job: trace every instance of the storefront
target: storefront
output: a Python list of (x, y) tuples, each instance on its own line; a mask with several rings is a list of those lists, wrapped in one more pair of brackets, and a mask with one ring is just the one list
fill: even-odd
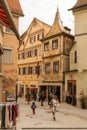
[(40, 86), (40, 91), (42, 92), (43, 90), (46, 96), (46, 100), (48, 100), (49, 94), (52, 93), (53, 95), (57, 95), (57, 96), (60, 102), (60, 95), (61, 97), (60, 90), (60, 86), (56, 86), (48, 85), (46, 86)]

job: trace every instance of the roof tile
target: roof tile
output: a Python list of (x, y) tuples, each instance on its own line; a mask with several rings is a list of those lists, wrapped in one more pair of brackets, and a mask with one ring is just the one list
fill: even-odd
[(83, 6), (87, 5), (87, 0), (77, 0), (77, 2), (72, 9), (73, 9)]
[(12, 13), (15, 13), (23, 16), (24, 15), (20, 4), (19, 0), (8, 0), (8, 3)]

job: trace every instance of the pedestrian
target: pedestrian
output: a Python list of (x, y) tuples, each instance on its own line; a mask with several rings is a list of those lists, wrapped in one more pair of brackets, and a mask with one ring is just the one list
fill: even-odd
[(35, 110), (37, 107), (35, 101), (33, 101), (31, 107), (33, 113), (35, 116)]
[(43, 106), (43, 101), (44, 103), (45, 96), (44, 92), (42, 92), (40, 98), (41, 102), (41, 106)]
[(40, 103), (41, 96), (41, 92), (39, 91), (37, 95), (37, 98)]
[(59, 106), (59, 102), (57, 96), (55, 95), (49, 104), (50, 105), (49, 109), (52, 109), (53, 120), (55, 121), (56, 119), (55, 115), (56, 111), (56, 107)]
[(49, 104), (53, 98), (53, 94), (50, 92), (48, 96), (48, 106)]

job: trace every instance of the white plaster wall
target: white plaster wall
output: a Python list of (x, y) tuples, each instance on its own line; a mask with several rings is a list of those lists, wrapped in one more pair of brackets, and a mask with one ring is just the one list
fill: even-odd
[[(77, 44), (74, 45), (71, 51), (70, 51), (70, 70), (74, 70), (77, 69), (77, 65), (78, 65), (78, 59), (77, 59), (77, 63), (74, 62), (74, 52), (77, 51)], [(79, 58), (77, 57), (77, 58)], [(77, 53), (78, 54), (78, 53)]]
[[(74, 73), (70, 73), (65, 75), (65, 91), (67, 91), (67, 81), (70, 80), (76, 80), (76, 94), (77, 102), (77, 106), (79, 106), (79, 103), (80, 93), (83, 89), (84, 94), (87, 95), (87, 71), (83, 72), (78, 73), (80, 72)], [(72, 77), (69, 76), (72, 74)]]
[(77, 51), (78, 57), (77, 61), (78, 65), (78, 69), (80, 72), (85, 69), (87, 69), (87, 35), (83, 35), (85, 36), (76, 37), (77, 45)]
[(85, 10), (77, 12), (73, 15), (75, 15), (75, 34), (80, 34), (84, 33), (82, 32), (87, 33), (87, 10)]

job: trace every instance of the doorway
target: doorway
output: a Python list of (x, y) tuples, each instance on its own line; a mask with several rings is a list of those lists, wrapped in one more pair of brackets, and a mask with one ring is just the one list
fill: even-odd
[(67, 89), (70, 95), (71, 101), (70, 99), (70, 104), (74, 105), (75, 107), (76, 105), (76, 80), (68, 80), (68, 88)]

